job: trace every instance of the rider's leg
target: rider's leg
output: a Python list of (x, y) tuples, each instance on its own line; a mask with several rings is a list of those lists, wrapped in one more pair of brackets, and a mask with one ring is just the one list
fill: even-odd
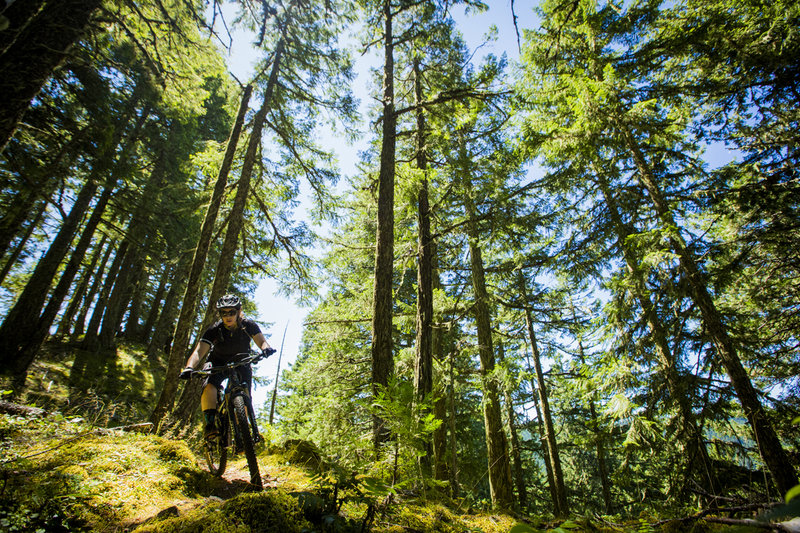
[(202, 392), (201, 399), (201, 407), (203, 411), (210, 409), (217, 409), (217, 389), (214, 385), (209, 383), (204, 388)]
[(204, 434), (206, 437), (218, 433), (215, 422), (217, 410), (217, 388), (212, 384), (206, 384), (201, 395), (201, 408), (204, 414), (205, 424)]

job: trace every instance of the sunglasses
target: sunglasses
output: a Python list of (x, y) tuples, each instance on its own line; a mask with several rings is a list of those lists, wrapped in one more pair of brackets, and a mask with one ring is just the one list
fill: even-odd
[(233, 309), (229, 309), (231, 310), (220, 310), (219, 312), (219, 316), (222, 317), (226, 317), (233, 316), (237, 315), (238, 311), (239, 310)]

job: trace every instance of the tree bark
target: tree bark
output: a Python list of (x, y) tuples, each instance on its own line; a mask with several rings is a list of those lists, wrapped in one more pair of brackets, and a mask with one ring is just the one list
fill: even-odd
[[(527, 493), (524, 478), (524, 471), (522, 463), (520, 447), (513, 400), (511, 392), (508, 387), (504, 387), (503, 391), (505, 399), (506, 416), (508, 423), (511, 440), (512, 471), (517, 490), (519, 507), (524, 511), (527, 507)], [(498, 358), (501, 363), (504, 361), (504, 348), (502, 343), (498, 344)]]
[[(548, 480), (548, 488), (550, 493), (554, 508), (556, 507), (558, 499), (557, 490), (552, 465), (549, 459), (549, 448), (543, 422), (543, 418), (539, 400), (539, 396), (537, 390), (536, 382), (532, 379), (530, 383), (533, 403), (536, 414), (536, 424), (539, 435), (539, 441), (541, 449), (542, 459), (545, 466), (546, 475)], [(527, 372), (532, 373), (532, 366), (529, 356), (527, 361), (528, 365)]]
[(38, 353), (42, 345), (47, 338), (50, 329), (80, 267), (81, 262), (93, 238), (114, 189), (114, 184), (108, 184), (98, 200), (66, 265), (59, 281), (29, 337), (27, 342), (20, 351), (18, 364), (27, 374), (27, 369)]
[[(41, 192), (36, 186), (36, 184), (30, 184), (31, 189), (21, 191), (9, 202), (5, 212), (0, 222), (0, 258), (4, 255), (16, 236), (20, 233), (25, 221), (31, 218), (36, 218), (36, 214), (42, 213), (47, 208), (47, 199), (42, 199), (38, 207), (34, 209), (37, 199), (41, 197)], [(33, 227), (29, 224), (27, 230)]]
[[(596, 412), (596, 400), (597, 394), (594, 390), (589, 400), (590, 420), (591, 429), (595, 434), (595, 448), (597, 460), (598, 472), (601, 482), (601, 487), (606, 514), (613, 514), (613, 502), (611, 494), (609, 474), (606, 460), (605, 443), (605, 435)], [(578, 356), (581, 363), (585, 364), (585, 355), (582, 340), (578, 340)], [(574, 309), (573, 307), (573, 321), (577, 322)]]
[(130, 244), (128, 240), (123, 240), (116, 252), (114, 259), (107, 273), (101, 290), (85, 332), (84, 337), (81, 343), (81, 349), (90, 352), (97, 352), (100, 346), (98, 337), (98, 333), (110, 294), (118, 277), (127, 249)]
[(458, 457), (457, 452), (456, 425), (457, 412), (456, 411), (455, 382), (454, 369), (457, 350), (451, 350), (449, 357), (449, 375), (448, 394), (449, 414), (448, 421), (450, 437), (450, 461), (449, 466), (451, 498), (458, 498), (460, 494), (460, 489), (458, 477)]
[(142, 327), (139, 322), (141, 317), (143, 300), (148, 287), (148, 277), (146, 268), (147, 258), (141, 254), (136, 269), (135, 277), (132, 281), (132, 296), (128, 308), (128, 314), (125, 323), (124, 329), (126, 338), (136, 341), (141, 341)]
[[(4, 254), (9, 245), (17, 234), (19, 234), (26, 221), (30, 219), (32, 213), (39, 213), (40, 207), (34, 209), (34, 205), (38, 202), (42, 209), (46, 209), (50, 197), (63, 180), (51, 179), (63, 172), (62, 168), (69, 168), (79, 156), (78, 148), (92, 130), (96, 130), (97, 125), (102, 128), (102, 124), (95, 123), (91, 126), (87, 125), (73, 134), (69, 138), (43, 167), (35, 171), (35, 176), (25, 175), (16, 187), (19, 191), (12, 200), (8, 202), (6, 211), (0, 220), (0, 257)], [(70, 165), (64, 162), (66, 155), (70, 157)], [(27, 2), (19, 1), (14, 4)]]
[(511, 472), (506, 436), (503, 427), (500, 402), (497, 381), (494, 375), (495, 365), (494, 347), (492, 339), (489, 297), (486, 287), (485, 274), (479, 240), (475, 208), (472, 202), (469, 177), (463, 180), (465, 187), (464, 202), (466, 211), (469, 242), (471, 276), (475, 299), (473, 307), (477, 330), (483, 394), (483, 407), (488, 459), (488, 467), (490, 490), (493, 506), (498, 509), (510, 511), (514, 506)]
[[(129, 114), (133, 112), (138, 101), (138, 93), (135, 89), (128, 103), (128, 111), (111, 124), (112, 132), (110, 140), (102, 149), (100, 154), (95, 160), (86, 182), (76, 197), (71, 209), (43, 258), (37, 264), (22, 293), (0, 327), (0, 333), (7, 342), (8, 349), (0, 353), (1, 372), (23, 380), (29, 363), (21, 355), (21, 351), (35, 332), (40, 314), (50, 289), (51, 284), (60, 265), (67, 253), (80, 224), (98, 188), (98, 180), (111, 169), (115, 159), (125, 131), (124, 125)], [(121, 161), (127, 156), (143, 123), (144, 117), (140, 117), (134, 131), (119, 157)]]
[(698, 425), (693, 411), (688, 392), (678, 372), (676, 362), (667, 339), (667, 334), (657, 316), (656, 310), (651, 302), (646, 284), (646, 276), (641, 267), (638, 259), (628, 243), (628, 239), (635, 231), (623, 222), (616, 199), (610, 190), (608, 182), (599, 170), (595, 169), (600, 189), (603, 194), (610, 218), (617, 234), (618, 245), (623, 254), (628, 271), (633, 281), (632, 290), (642, 309), (649, 328), (657, 356), (666, 378), (671, 398), (677, 403), (681, 424), (681, 438), (686, 444), (686, 477), (690, 476), (696, 469), (694, 463), (699, 457), (699, 468), (706, 487), (713, 495), (718, 484), (715, 472), (710, 460), (701, 428)]
[(589, 402), (592, 429), (595, 431), (595, 447), (598, 469), (598, 473), (601, 480), (601, 487), (605, 511), (609, 515), (613, 513), (613, 502), (611, 494), (611, 484), (606, 460), (605, 443), (605, 438), (597, 416), (594, 397)]
[[(31, 102), (67, 55), (72, 45), (84, 34), (92, 16), (102, 4), (102, 0), (55, 0), (45, 2), (42, 8), (33, 16), (27, 14), (20, 17), (20, 29), (10, 43), (0, 43), (3, 49), (0, 59), (0, 92), (3, 96), (4, 105), (0, 107), (0, 154), (4, 150)], [(23, 0), (14, 3), (25, 4)]]
[[(383, 0), (384, 34), (383, 92), (382, 101), (383, 111), (380, 162), (378, 181), (378, 195), (372, 326), (372, 372), (371, 379), (373, 396), (377, 396), (383, 387), (387, 386), (394, 369), (392, 337), (393, 309), (392, 292), (393, 276), (394, 234), (394, 192), (396, 140), (396, 120), (394, 98), (394, 48), (392, 3), (388, 0)], [(389, 439), (390, 435), (381, 418), (375, 414), (373, 418), (373, 442), (376, 448)]]
[(172, 407), (177, 389), (177, 382), (179, 370), (186, 360), (190, 342), (191, 329), (194, 322), (196, 305), (200, 291), (200, 282), (210, 246), (213, 232), (242, 129), (253, 87), (250, 83), (244, 88), (237, 115), (228, 140), (226, 150), (204, 219), (187, 278), (186, 287), (182, 301), (180, 314), (175, 329), (162, 391), (149, 420), (154, 424), (154, 428), (158, 429), (165, 415)]
[[(418, 404), (423, 405), (430, 399), (433, 389), (433, 263), (432, 255), (433, 247), (431, 232), (430, 209), (428, 197), (428, 181), (424, 176), (419, 187), (417, 202), (418, 235), (417, 256), (418, 266), (417, 270), (416, 343), (416, 353), (414, 369), (414, 380), (415, 396)], [(426, 128), (424, 112), (419, 104), (423, 99), (419, 59), (414, 60), (415, 101), (418, 106), (416, 113), (416, 164), (418, 169), (424, 173), (427, 169), (426, 142)], [(420, 461), (425, 472), (430, 471), (432, 464), (431, 459), (433, 455), (432, 443), (428, 440), (425, 444), (425, 454)], [(429, 413), (420, 409), (418, 414), (422, 419)]]
[(59, 266), (70, 247), (73, 237), (91, 202), (97, 189), (97, 183), (93, 174), (80, 190), (69, 213), (44, 256), (38, 263), (21, 294), (0, 327), (0, 335), (4, 340), (7, 349), (0, 351), (0, 373), (23, 379), (28, 364), (22, 359), (22, 351), (35, 331), (39, 316)]
[(81, 308), (72, 326), (70, 334), (70, 341), (75, 342), (79, 336), (84, 335), (86, 317), (93, 301), (101, 287), (103, 279), (103, 274), (106, 270), (106, 266), (111, 255), (114, 250), (114, 245), (112, 241), (107, 247), (97, 269), (92, 273), (86, 273), (92, 277), (92, 284), (84, 298)]
[(561, 465), (559, 451), (550, 409), (546, 384), (541, 365), (541, 359), (537, 340), (533, 329), (531, 311), (527, 304), (527, 293), (524, 280), (520, 278), (520, 293), (526, 304), (525, 313), (527, 330), (531, 345), (532, 355), (536, 377), (539, 400), (547, 447), (547, 459), (552, 469), (554, 492), (554, 516), (559, 517), (569, 516), (569, 508)]
[[(120, 329), (125, 312), (133, 297), (137, 281), (141, 278), (144, 267), (147, 250), (147, 231), (149, 218), (153, 216), (151, 205), (158, 190), (162, 188), (166, 172), (165, 154), (166, 148), (162, 148), (155, 160), (153, 168), (142, 192), (140, 200), (134, 210), (128, 223), (125, 239), (129, 244), (118, 276), (108, 301), (99, 335), (99, 344), (101, 350), (110, 350), (114, 348), (116, 343), (116, 337)], [(142, 113), (143, 117), (149, 114), (149, 108)], [(167, 144), (171, 141), (168, 136)]]
[(669, 228), (669, 243), (679, 258), (680, 265), (693, 296), (693, 300), (700, 310), (707, 334), (711, 339), (736, 392), (745, 414), (753, 430), (758, 449), (780, 492), (784, 495), (799, 482), (794, 468), (762, 405), (757, 392), (739, 357), (734, 343), (708, 290), (708, 283), (695, 258), (684, 242), (658, 183), (630, 129), (619, 119), (618, 126), (637, 167), (639, 180), (648, 192), (655, 211), (665, 228)]
[(0, 14), (5, 17), (8, 22), (7, 28), (0, 32), (0, 58), (16, 40), (25, 29), (40, 11), (47, 0), (26, 0), (24, 1), (15, 1), (3, 9), (0, 9)]
[[(174, 330), (178, 301), (185, 288), (182, 281), (188, 278), (191, 265), (192, 254), (188, 252), (181, 256), (172, 276), (169, 290), (156, 322), (154, 331), (147, 349), (147, 357), (152, 363), (160, 360), (159, 352), (166, 346), (172, 344), (170, 336)], [(166, 349), (164, 352), (168, 357), (172, 349)]]
[(45, 212), (48, 202), (42, 201), (31, 220), (27, 228), (4, 265), (2, 271), (0, 271), (0, 286), (2, 284), (21, 254), (34, 231), (41, 221)]
[(107, 235), (103, 234), (101, 240), (94, 248), (90, 262), (83, 271), (80, 281), (73, 291), (69, 304), (67, 308), (60, 319), (56, 334), (57, 337), (65, 337), (69, 334), (70, 326), (85, 296), (87, 296), (86, 292), (96, 270), (98, 261), (106, 248)]
[[(96, 306), (88, 329), (81, 346), (88, 351), (96, 351), (101, 348), (109, 348), (110, 344), (105, 341), (104, 332), (101, 328), (101, 322), (105, 317), (105, 313), (110, 311), (105, 307), (112, 300), (107, 291), (108, 302), (103, 300), (103, 306)], [(145, 106), (139, 115), (126, 143), (117, 158), (119, 168), (128, 159), (145, 124), (150, 113), (150, 106)], [(107, 283), (115, 281), (125, 267), (124, 261), (129, 247), (125, 244), (129, 240), (126, 238), (120, 246), (114, 263), (117, 269), (114, 278), (107, 278)], [(124, 126), (127, 121), (124, 117), (118, 121), (113, 134), (115, 138), (124, 131)], [(129, 112), (133, 113), (138, 97), (139, 88), (134, 88), (134, 93), (129, 104)], [(110, 168), (111, 162), (106, 166)], [(110, 285), (109, 291), (114, 286)], [(93, 176), (96, 169), (93, 168)], [(103, 168), (98, 169), (102, 173)], [(124, 252), (120, 258), (120, 252)], [(111, 144), (116, 145), (118, 141)], [(112, 153), (111, 157), (117, 154)]]
[(161, 305), (165, 295), (167, 284), (174, 270), (174, 265), (168, 263), (164, 268), (159, 279), (159, 283), (154, 294), (144, 323), (141, 330), (140, 340), (145, 341), (150, 341), (152, 337), (151, 331), (153, 330), (160, 313)]

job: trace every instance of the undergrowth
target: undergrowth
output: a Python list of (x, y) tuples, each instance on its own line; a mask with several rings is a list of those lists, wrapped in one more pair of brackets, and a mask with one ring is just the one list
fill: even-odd
[[(215, 478), (204, 469), (195, 452), (197, 441), (174, 440), (128, 430), (140, 430), (136, 423), (145, 419), (158, 384), (146, 376), (146, 362), (139, 351), (127, 346), (113, 365), (118, 372), (113, 379), (99, 378), (96, 371), (70, 372), (71, 359), (64, 350), (36, 365), (29, 381), (39, 392), (28, 394), (28, 401), (48, 410), (45, 417), (0, 414), (0, 531), (45, 533), (67, 531), (182, 533), (186, 532), (371, 533), (568, 533), (579, 531), (636, 533), (653, 530), (654, 517), (625, 520), (620, 517), (591, 517), (562, 520), (528, 517), (522, 522), (508, 515), (477, 512), (464, 505), (429, 493), (427, 498), (388, 483), (378, 472), (348, 472), (326, 458), (311, 442), (281, 440), (271, 427), (262, 432), (270, 442), (260, 447), (259, 463), (266, 490), (254, 493), (248, 483)], [(699, 521), (676, 526), (697, 532), (721, 529)], [(228, 472), (248, 470), (243, 456), (232, 456)], [(77, 387), (61, 382), (70, 378), (93, 385)], [(674, 524), (666, 523), (659, 529), (677, 531)]]

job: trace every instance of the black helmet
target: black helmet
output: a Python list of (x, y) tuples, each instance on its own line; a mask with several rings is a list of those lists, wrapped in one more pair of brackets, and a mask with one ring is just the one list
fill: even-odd
[(216, 303), (216, 309), (227, 308), (232, 308), (241, 309), (242, 305), (240, 300), (237, 296), (233, 295), (226, 295), (218, 299)]

